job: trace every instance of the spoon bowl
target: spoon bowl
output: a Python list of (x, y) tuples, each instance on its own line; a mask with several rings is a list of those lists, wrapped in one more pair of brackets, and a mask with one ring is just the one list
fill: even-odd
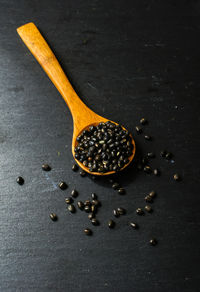
[[(74, 149), (78, 143), (76, 139), (84, 130), (89, 128), (92, 124), (94, 126), (102, 122), (107, 122), (109, 121), (117, 125), (117, 123), (109, 120), (97, 114), (87, 107), (78, 96), (69, 81), (53, 53), (45, 40), (42, 36), (37, 28), (34, 23), (28, 23), (18, 28), (17, 31), (19, 35), (25, 44), (42, 67), (58, 90), (68, 106), (71, 112), (73, 119), (73, 126), (72, 151), (73, 156), (78, 165), (85, 171), (93, 175), (107, 175), (114, 174), (116, 171), (102, 172), (90, 172), (88, 168), (75, 158), (75, 154)], [(132, 154), (129, 158), (129, 162), (123, 166), (120, 170), (122, 170), (130, 164), (134, 157), (136, 148), (135, 146), (135, 142), (132, 136), (130, 135), (132, 141), (133, 147)], [(123, 126), (122, 128), (126, 130)]]

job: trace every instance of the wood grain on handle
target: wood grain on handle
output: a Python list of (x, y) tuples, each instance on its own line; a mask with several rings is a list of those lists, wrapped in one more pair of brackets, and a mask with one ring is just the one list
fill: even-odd
[(40, 64), (49, 77), (56, 87), (64, 99), (71, 111), (74, 121), (74, 123), (81, 119), (81, 116), (83, 116), (84, 111), (88, 112), (88, 111), (92, 112), (80, 99), (76, 93), (73, 88), (61, 67), (55, 56), (45, 40), (37, 28), (34, 23), (28, 23), (18, 28), (17, 31), (19, 35), (25, 44)]

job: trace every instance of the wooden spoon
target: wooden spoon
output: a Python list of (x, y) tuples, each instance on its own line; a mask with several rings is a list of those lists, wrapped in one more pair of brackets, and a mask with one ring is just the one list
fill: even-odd
[[(92, 172), (80, 162), (75, 158), (74, 148), (76, 147), (77, 143), (76, 139), (79, 134), (90, 126), (99, 124), (101, 122), (105, 122), (109, 121), (109, 120), (97, 114), (87, 107), (81, 100), (76, 93), (66, 76), (57, 60), (55, 56), (35, 25), (32, 23), (28, 23), (18, 28), (17, 31), (20, 37), (47, 74), (62, 96), (67, 104), (70, 110), (73, 117), (73, 124), (74, 126), (72, 142), (72, 153), (78, 165), (87, 172), (96, 175), (107, 175), (115, 173), (114, 171), (106, 172), (107, 173)], [(133, 153), (129, 159), (129, 163), (120, 169), (124, 169), (132, 160), (135, 154), (135, 143), (131, 135), (133, 146)], [(112, 121), (111, 122), (118, 124)]]

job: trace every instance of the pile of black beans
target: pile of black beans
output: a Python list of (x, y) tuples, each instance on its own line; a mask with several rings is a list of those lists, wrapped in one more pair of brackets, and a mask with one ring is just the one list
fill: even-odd
[(133, 146), (132, 139), (128, 131), (118, 124), (115, 124), (109, 121), (105, 123), (101, 122), (96, 126), (91, 126), (87, 129), (82, 132), (77, 138), (77, 144), (74, 150), (75, 152), (75, 158), (79, 161), (92, 172), (97, 172), (104, 173), (112, 171), (118, 171), (122, 168), (129, 163), (129, 159), (133, 152)]

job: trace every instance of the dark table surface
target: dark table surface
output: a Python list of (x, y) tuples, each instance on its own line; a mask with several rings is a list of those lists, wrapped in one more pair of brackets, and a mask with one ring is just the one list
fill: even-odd
[[(199, 117), (199, 80), (200, 64), (199, 59), (200, 1), (131, 1), (83, 0), (54, 1), (0, 0), (0, 212), (1, 216), (0, 233), (0, 291), (142, 291), (199, 291), (200, 271), (199, 267), (200, 225), (200, 195), (198, 190), (200, 174), (199, 153), (200, 128)], [(99, 114), (124, 124), (134, 135), (137, 146), (137, 155), (143, 155), (148, 151), (156, 152), (156, 158), (149, 164), (162, 170), (160, 177), (139, 172), (132, 166), (117, 178), (128, 193), (124, 196), (118, 196), (106, 179), (93, 181), (90, 177), (83, 178), (71, 171), (73, 160), (71, 153), (71, 142), (73, 126), (70, 112), (60, 95), (16, 33), (16, 28), (30, 21), (34, 22), (44, 35), (83, 101)], [(98, 216), (101, 223), (100, 227), (92, 227), (86, 215), (80, 211), (75, 214), (67, 213), (64, 199), (74, 187), (80, 192), (79, 199), (86, 200), (93, 191), (97, 193), (102, 203)], [(145, 207), (144, 196), (153, 189), (159, 194), (152, 205), (154, 212), (140, 217), (135, 214), (136, 207)], [(127, 214), (116, 220), (116, 228), (110, 231), (106, 222), (112, 218), (112, 209), (119, 206), (126, 208)], [(144, 135), (135, 135), (135, 127), (143, 115), (150, 122), (143, 130), (154, 137), (152, 141), (144, 141)], [(172, 161), (166, 161), (158, 156), (161, 149), (166, 149), (174, 154)], [(50, 173), (42, 172), (41, 165), (45, 161), (53, 167)], [(59, 190), (57, 185), (60, 180), (66, 181), (69, 186), (66, 191)], [(84, 227), (91, 227), (94, 233), (90, 238), (83, 234)], [(15, 182), (19, 174), (25, 178), (25, 184), (21, 187)], [(54, 223), (48, 218), (51, 212), (57, 213), (59, 220)], [(127, 225), (131, 221), (138, 222), (140, 229), (134, 230)], [(176, 183), (173, 179), (173, 173), (179, 173), (183, 180)], [(157, 238), (158, 245), (153, 247), (148, 244), (151, 237)]]

